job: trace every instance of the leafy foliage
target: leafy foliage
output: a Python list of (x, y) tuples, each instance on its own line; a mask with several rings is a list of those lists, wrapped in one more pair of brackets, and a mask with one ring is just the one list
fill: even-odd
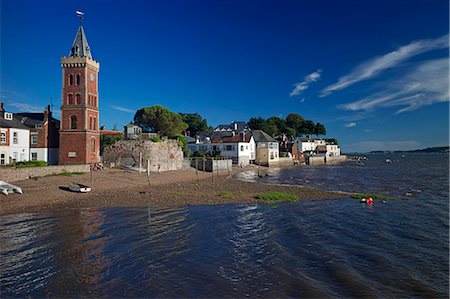
[(261, 117), (253, 117), (249, 119), (248, 126), (253, 130), (262, 130), (274, 137), (284, 134), (289, 137), (294, 138), (298, 136), (309, 135), (326, 135), (326, 130), (325, 126), (320, 123), (315, 123), (311, 120), (305, 120), (300, 114), (294, 113), (289, 113), (285, 119), (275, 116), (268, 118), (267, 120)]
[(326, 135), (326, 128), (320, 123), (316, 123), (315, 127), (314, 134), (318, 136), (321, 135)]
[(202, 118), (200, 114), (196, 113), (178, 113), (181, 117), (182, 121), (188, 125), (187, 130), (188, 131), (190, 136), (194, 136), (199, 132), (208, 132), (212, 130), (212, 128), (207, 125), (207, 120)]
[(171, 111), (164, 107), (160, 105), (154, 105), (156, 106), (146, 107), (142, 108), (137, 111), (134, 117), (134, 122), (146, 130), (155, 132), (162, 136), (176, 135), (181, 133), (188, 128), (187, 124), (183, 122), (181, 116), (177, 113)]
[(14, 165), (16, 165), (16, 168), (20, 168), (35, 167), (42, 167), (47, 166), (47, 162), (46, 161), (38, 160), (31, 160), (33, 161), (28, 161), (18, 162)]

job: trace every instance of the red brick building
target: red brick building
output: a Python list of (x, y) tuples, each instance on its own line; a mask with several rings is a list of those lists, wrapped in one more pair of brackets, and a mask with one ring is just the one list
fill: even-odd
[(81, 23), (79, 28), (68, 57), (62, 57), (61, 62), (63, 73), (62, 103), (61, 112), (60, 145), (59, 164), (82, 164), (94, 162), (99, 162), (100, 158), (99, 152), (100, 148), (99, 114), (98, 103), (98, 73), (100, 64), (92, 58), (91, 52), (84, 31), (83, 27)]
[(51, 165), (58, 164), (59, 158), (59, 135), (60, 121), (52, 117), (52, 112), (49, 104), (43, 113), (30, 113), (26, 112), (22, 113), (17, 113), (13, 116), (24, 125), (30, 128), (30, 160), (42, 160)]

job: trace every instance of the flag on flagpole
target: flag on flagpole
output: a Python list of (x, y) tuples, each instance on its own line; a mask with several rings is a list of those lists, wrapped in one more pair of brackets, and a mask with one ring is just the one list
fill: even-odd
[(81, 18), (82, 17), (84, 16), (84, 13), (78, 10), (77, 9), (76, 14), (77, 16)]

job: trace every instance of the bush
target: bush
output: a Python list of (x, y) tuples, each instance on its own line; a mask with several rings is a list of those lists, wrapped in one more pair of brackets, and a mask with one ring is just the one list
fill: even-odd
[(38, 160), (33, 160), (31, 161), (17, 162), (16, 164), (16, 168), (37, 167), (42, 167), (47, 166), (47, 162), (46, 161)]
[(192, 157), (205, 157), (205, 154), (201, 151), (196, 151), (194, 152)]

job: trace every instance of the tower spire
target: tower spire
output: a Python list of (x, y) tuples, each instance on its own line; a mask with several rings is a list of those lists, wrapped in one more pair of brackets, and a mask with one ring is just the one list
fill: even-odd
[(88, 57), (92, 60), (92, 56), (91, 54), (89, 45), (82, 25), (82, 21), (84, 16), (84, 13), (78, 10), (77, 9), (76, 14), (80, 20), (80, 25), (76, 36), (73, 42), (71, 50), (69, 56), (74, 57)]

